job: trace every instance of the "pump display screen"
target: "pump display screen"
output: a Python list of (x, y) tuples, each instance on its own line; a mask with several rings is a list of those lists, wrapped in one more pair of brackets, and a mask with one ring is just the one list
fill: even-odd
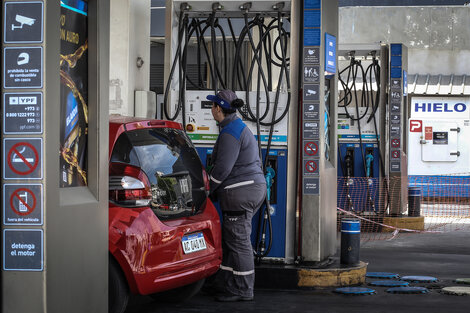
[(60, 117), (60, 187), (87, 186), (87, 144), (88, 122), (88, 36), (87, 21), (88, 3), (82, 0), (61, 0), (60, 31), (61, 46), (60, 51)]
[(433, 144), (436, 145), (447, 145), (448, 143), (448, 132), (433, 132)]

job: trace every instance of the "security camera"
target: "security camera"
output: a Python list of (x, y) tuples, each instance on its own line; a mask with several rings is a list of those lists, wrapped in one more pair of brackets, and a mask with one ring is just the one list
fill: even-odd
[(35, 19), (27, 17), (20, 15), (16, 15), (16, 19), (15, 17), (16, 22), (20, 23), (22, 25), (18, 26), (14, 26), (16, 25), (12, 24), (12, 30), (19, 28), (22, 29), (24, 24), (31, 26), (35, 23)]

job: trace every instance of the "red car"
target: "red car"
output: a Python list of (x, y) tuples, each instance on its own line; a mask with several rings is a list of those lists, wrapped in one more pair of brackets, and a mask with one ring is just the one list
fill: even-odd
[(109, 312), (124, 312), (130, 294), (152, 295), (163, 292), (166, 297), (178, 297), (182, 300), (195, 294), (201, 287), (205, 278), (216, 272), (222, 260), (221, 229), (218, 213), (208, 196), (209, 188), (208, 177), (193, 145), (178, 122), (163, 121), (111, 116), (109, 127), (110, 134), (109, 183)]

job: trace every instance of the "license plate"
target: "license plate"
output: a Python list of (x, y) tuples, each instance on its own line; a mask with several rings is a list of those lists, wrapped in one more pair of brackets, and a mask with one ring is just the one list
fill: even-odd
[(204, 250), (206, 249), (206, 245), (203, 233), (194, 233), (196, 234), (187, 235), (183, 236), (182, 240), (182, 244), (183, 250), (185, 254), (192, 253), (197, 251)]

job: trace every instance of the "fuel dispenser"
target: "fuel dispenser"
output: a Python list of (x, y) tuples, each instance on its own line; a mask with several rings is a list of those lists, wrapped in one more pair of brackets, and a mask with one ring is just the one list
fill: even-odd
[(380, 104), (381, 93), (385, 93), (384, 87), (381, 83), (381, 68), (387, 68), (383, 63), (381, 56), (382, 47), (378, 45), (361, 46), (351, 47), (346, 45), (340, 47), (341, 53), (340, 86), (341, 90), (338, 108), (338, 206), (343, 209), (366, 215), (376, 215), (385, 208), (379, 206), (379, 200), (380, 178), (385, 176), (384, 167), (384, 152), (381, 146), (381, 134), (383, 134), (381, 127), (384, 123), (380, 116), (382, 106)]
[(404, 129), (408, 112), (406, 108), (407, 86), (407, 47), (401, 44), (357, 45), (342, 45), (340, 54), (342, 67), (339, 73), (341, 91), (338, 106), (338, 206), (345, 210), (352, 211), (358, 214), (381, 218), (386, 215), (393, 217), (401, 216), (407, 208), (407, 162)]
[(270, 194), (254, 220), (252, 241), (256, 257), (275, 262), (293, 263), (295, 259), (311, 262), (321, 261), (335, 252), (335, 211), (334, 190), (331, 186), (336, 184), (336, 107), (332, 102), (336, 97), (336, 43), (338, 6), (336, 1), (312, 0), (299, 3), (295, 1), (225, 1), (211, 2), (195, 0), (191, 1), (167, 1), (165, 59), (165, 91), (163, 98), (164, 118), (180, 121), (195, 144), (203, 162), (210, 160), (212, 149), (218, 135), (218, 128), (211, 114), (211, 103), (205, 100), (207, 95), (215, 93), (222, 89), (232, 89), (247, 104), (237, 112), (255, 135), (258, 141)]
[[(163, 109), (166, 118), (180, 121), (184, 126), (188, 135), (195, 144), (203, 163), (210, 164), (212, 148), (217, 138), (219, 129), (211, 114), (212, 103), (206, 100), (206, 95), (215, 93), (221, 89), (232, 89), (246, 104), (238, 113), (256, 137), (259, 143), (269, 193), (265, 204), (253, 220), (252, 241), (256, 256), (287, 261), (286, 245), (288, 216), (287, 211), (287, 148), (289, 108), (291, 102), (289, 68), (290, 2), (257, 1), (253, 2), (231, 1), (215, 2), (211, 4), (201, 1), (172, 1), (166, 6), (172, 8), (173, 14), (167, 16), (167, 21), (172, 27), (167, 32), (166, 60), (168, 65), (172, 65), (167, 72)], [(186, 72), (188, 62), (197, 63), (198, 72), (192, 76)]]

